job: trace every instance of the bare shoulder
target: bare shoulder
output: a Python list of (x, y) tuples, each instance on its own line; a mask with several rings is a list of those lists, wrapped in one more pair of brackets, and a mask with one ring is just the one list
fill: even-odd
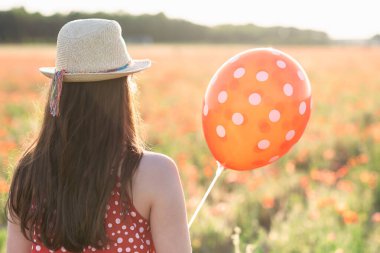
[(149, 215), (152, 234), (153, 239), (157, 252), (164, 252), (168, 253), (181, 252), (191, 252), (191, 246), (189, 232), (187, 224), (187, 218), (185, 202), (183, 191), (177, 167), (173, 159), (163, 154), (151, 152), (145, 152), (142, 159), (137, 173), (139, 173), (145, 186), (145, 194), (149, 196), (150, 210)]
[(134, 185), (136, 190), (136, 194), (140, 194), (142, 190), (144, 193), (144, 199), (152, 203), (154, 199), (157, 199), (157, 195), (162, 196), (162, 193), (168, 193), (174, 187), (178, 186), (180, 184), (180, 180), (179, 176), (178, 169), (174, 160), (168, 156), (163, 154), (149, 151), (144, 151), (144, 154), (135, 175), (134, 180)]
[(159, 153), (150, 151), (144, 151), (144, 154), (142, 160), (141, 159), (139, 170), (141, 170), (141, 173), (156, 174), (160, 174), (164, 172), (172, 173), (175, 172), (177, 173), (177, 167), (173, 159), (170, 157), (164, 154)]

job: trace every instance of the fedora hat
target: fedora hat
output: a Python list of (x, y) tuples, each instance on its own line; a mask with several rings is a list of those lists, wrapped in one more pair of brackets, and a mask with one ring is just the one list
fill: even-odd
[(113, 20), (99, 19), (81, 19), (67, 22), (59, 32), (57, 40), (56, 67), (42, 67), (38, 69), (49, 78), (53, 78), (57, 71), (66, 70), (62, 80), (65, 82), (77, 82), (98, 81), (112, 79), (120, 77), (146, 69), (151, 66), (151, 61), (147, 59), (141, 60), (132, 59), (127, 50), (127, 48), (121, 33), (121, 28), (118, 22)]
[(51, 114), (55, 116), (59, 114), (59, 100), (63, 82), (89, 82), (113, 79), (129, 75), (143, 70), (151, 66), (151, 61), (147, 59), (136, 60), (131, 58), (129, 54), (124, 40), (122, 36), (120, 24), (114, 20), (98, 19), (80, 19), (66, 23), (61, 29), (58, 34), (55, 67), (43, 67), (39, 68), (40, 72), (46, 76), (52, 79), (52, 89), (50, 99)]

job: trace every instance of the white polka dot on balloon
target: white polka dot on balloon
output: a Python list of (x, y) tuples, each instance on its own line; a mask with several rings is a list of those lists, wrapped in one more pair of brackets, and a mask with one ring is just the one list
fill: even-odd
[(264, 139), (260, 141), (259, 140), (258, 147), (258, 148), (262, 150), (267, 149), (270, 145), (270, 144), (269, 140)]
[(150, 240), (146, 240), (146, 244), (149, 245), (150, 245)]
[(305, 80), (305, 77), (303, 71), (299, 70), (298, 69), (297, 74), (300, 80), (303, 80), (301, 81)]
[(271, 110), (269, 114), (269, 118), (271, 122), (278, 122), (280, 119), (281, 115), (279, 111), (274, 109), (275, 110)]
[(289, 141), (294, 138), (295, 134), (295, 130), (291, 130), (287, 132), (285, 138), (288, 142)]
[(216, 128), (216, 132), (219, 137), (223, 138), (226, 134), (225, 129), (222, 125), (218, 125)]
[(40, 251), (41, 250), (41, 246), (39, 245), (37, 245), (36, 248), (37, 251)]
[(127, 247), (126, 250), (126, 252), (131, 252), (131, 248), (129, 247)]
[(261, 101), (261, 95), (257, 93), (253, 93), (249, 96), (248, 100), (251, 105), (259, 105)]
[(140, 233), (143, 233), (144, 232), (144, 228), (142, 227), (140, 227), (139, 230)]
[(276, 63), (279, 68), (284, 69), (286, 67), (286, 63), (285, 62), (281, 60), (277, 60), (277, 62)]
[(259, 82), (263, 82), (267, 80), (269, 76), (267, 72), (265, 71), (260, 71), (256, 74), (256, 78)]
[(122, 248), (118, 248), (117, 250), (118, 252), (122, 252), (124, 250)]
[(235, 79), (236, 78), (241, 78), (245, 73), (245, 69), (241, 67), (235, 70), (233, 75)]
[(232, 116), (232, 121), (235, 125), (239, 125), (243, 124), (244, 120), (244, 118), (242, 114), (240, 113), (234, 113)]
[(304, 115), (304, 114), (306, 111), (306, 103), (303, 101), (302, 101), (299, 106), (299, 111), (300, 115)]
[(108, 227), (111, 228), (112, 226), (112, 224), (110, 223), (108, 223)]
[(117, 243), (119, 243), (119, 244), (123, 242), (123, 240), (120, 236), (118, 239), (117, 237)]
[(203, 110), (204, 117), (205, 116), (207, 116), (208, 112), (209, 109), (207, 104), (205, 104)]
[(293, 94), (293, 86), (291, 84), (287, 83), (283, 86), (283, 91), (286, 96), (292, 96)]
[(227, 101), (228, 95), (226, 91), (221, 91), (220, 93), (219, 91), (218, 98), (219, 103), (225, 103)]
[(130, 213), (132, 217), (136, 217), (136, 213), (133, 211)]
[(133, 238), (129, 238), (128, 242), (129, 241), (131, 243), (133, 243), (134, 239), (133, 241)]
[(115, 221), (116, 224), (120, 224), (121, 220), (118, 218), (116, 218)]

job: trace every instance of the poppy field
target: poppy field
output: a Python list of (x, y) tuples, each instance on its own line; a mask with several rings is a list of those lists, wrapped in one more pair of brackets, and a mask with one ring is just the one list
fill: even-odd
[[(380, 98), (380, 47), (349, 46), (301, 47), (276, 47), (298, 60), (308, 75), (311, 85), (313, 103), (309, 122), (301, 139), (286, 155), (270, 165), (250, 171), (240, 172), (226, 169), (222, 174), (191, 228), (193, 253), (301, 253), (305, 252), (328, 253), (380, 253)], [(148, 58), (152, 60), (152, 68), (135, 75), (137, 86), (137, 101), (141, 119), (141, 132), (149, 149), (169, 155), (177, 164), (184, 188), (189, 220), (213, 178), (217, 165), (208, 148), (202, 130), (202, 103), (208, 83), (217, 69), (234, 54), (257, 46), (241, 45), (192, 45), (160, 44), (156, 45), (131, 45), (127, 48), (134, 59)], [(37, 69), (42, 66), (55, 66), (55, 49), (53, 45), (0, 45), (0, 207), (4, 206), (15, 164), (24, 149), (38, 133), (49, 82)], [(2, 210), (0, 218), (0, 247), (5, 253), (6, 231), (6, 220)]]

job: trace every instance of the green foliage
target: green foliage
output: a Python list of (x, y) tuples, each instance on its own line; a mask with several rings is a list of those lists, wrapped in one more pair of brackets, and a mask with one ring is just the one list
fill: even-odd
[(371, 45), (372, 44), (375, 44), (380, 45), (380, 34), (377, 34), (373, 36), (370, 40)]
[(18, 104), (6, 104), (4, 108), (4, 115), (12, 119), (12, 123), (11, 126), (8, 126), (9, 138), (16, 141), (18, 143), (22, 142), (23, 134), (24, 133), (29, 132), (31, 128), (31, 124), (28, 113), (29, 112), (28, 108), (29, 104), (25, 103), (21, 104), (22, 103)]
[(6, 247), (6, 239), (7, 231), (6, 227), (4, 228), (5, 227), (1, 228), (0, 229), (0, 253), (5, 253)]
[(57, 14), (49, 16), (44, 16), (39, 13), (27, 13), (24, 8), (18, 8), (7, 11), (0, 12), (0, 43), (21, 42), (55, 42), (59, 29), (67, 22), (75, 19), (92, 18), (101, 18), (117, 20), (123, 28), (123, 36), (132, 42), (140, 42), (144, 43), (157, 42), (184, 42), (213, 43), (245, 43), (268, 44), (328, 44), (330, 40), (327, 34), (322, 32), (283, 27), (271, 27), (267, 28), (256, 26), (251, 24), (245, 25), (223, 25), (214, 27), (210, 27), (199, 25), (180, 19), (169, 19), (162, 12), (155, 15), (147, 15), (147, 14), (136, 16), (125, 13), (104, 13), (100, 12), (91, 14), (87, 13), (72, 12), (67, 15)]

